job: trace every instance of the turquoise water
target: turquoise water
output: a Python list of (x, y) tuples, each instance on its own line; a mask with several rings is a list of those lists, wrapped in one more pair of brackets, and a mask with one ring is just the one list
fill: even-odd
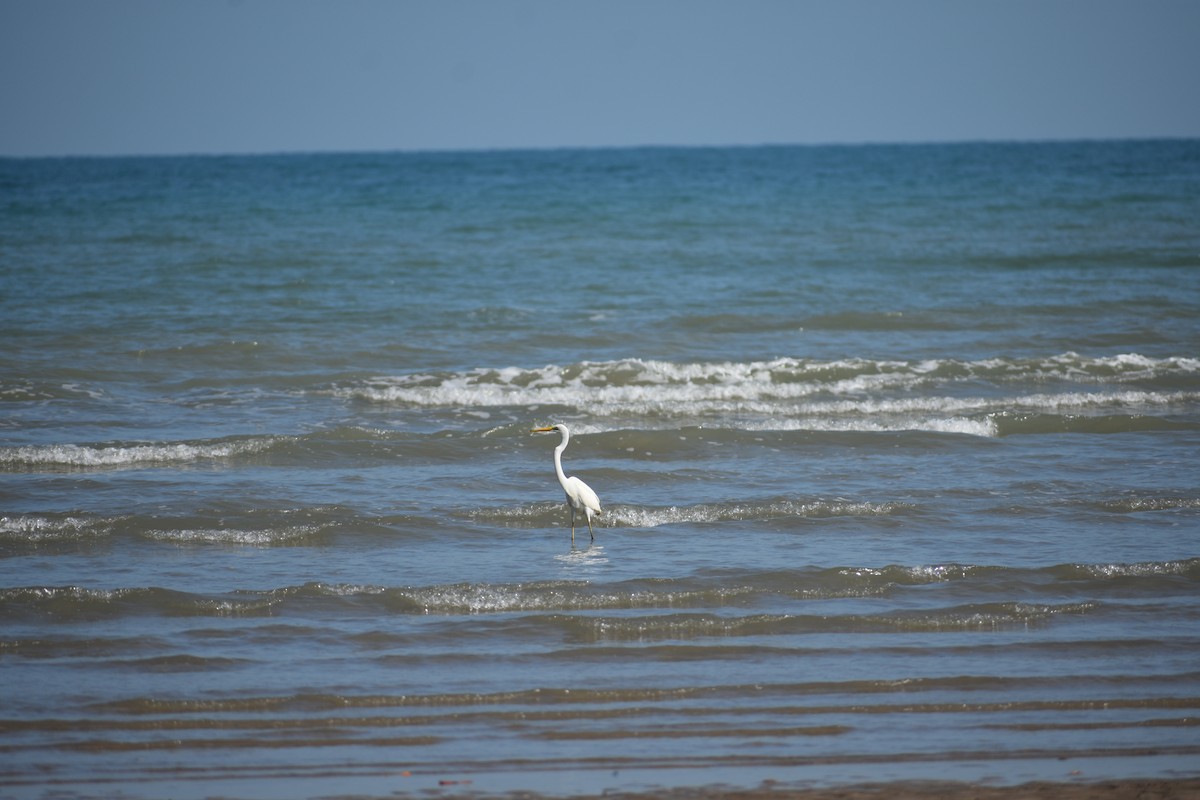
[[(1200, 142), (1073, 143), (30, 160), (0, 160), (0, 792), (23, 798), (53, 794), (291, 797), (424, 791), (452, 779), (479, 791), (575, 792), (779, 779), (830, 783), (898, 777), (1047, 778), (1195, 774), (1200, 696)], [(595, 489), (604, 508), (592, 539), (570, 525), (551, 460), (557, 436), (529, 432), (556, 421), (572, 427), (563, 465)]]

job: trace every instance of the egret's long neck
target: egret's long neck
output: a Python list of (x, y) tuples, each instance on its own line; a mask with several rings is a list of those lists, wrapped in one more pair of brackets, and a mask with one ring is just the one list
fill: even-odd
[(561, 462), (561, 453), (565, 450), (567, 443), (565, 439), (560, 445), (555, 448), (554, 453), (554, 461), (557, 477), (560, 483), (565, 489), (567, 482), (567, 478), (564, 472)]
[(562, 467), (561, 461), (561, 457), (569, 442), (569, 433), (564, 429), (561, 430), (562, 438), (561, 443), (555, 448), (554, 455), (554, 460), (556, 472), (560, 484), (565, 490), (567, 483), (567, 478)]

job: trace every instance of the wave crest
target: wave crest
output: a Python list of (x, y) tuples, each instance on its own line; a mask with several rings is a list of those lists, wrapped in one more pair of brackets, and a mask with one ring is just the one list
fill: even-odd
[(165, 442), (32, 445), (0, 448), (0, 467), (9, 470), (36, 468), (112, 468), (222, 460), (265, 451), (278, 441), (277, 437), (191, 442)]
[(790, 429), (877, 431), (922, 430), (983, 436), (1003, 435), (1013, 424), (1008, 414), (1085, 414), (1194, 405), (1200, 396), (1193, 384), (1200, 376), (1200, 359), (1183, 357), (1153, 358), (1136, 353), (1096, 358), (1067, 353), (1043, 358), (944, 359), (901, 361), (856, 358), (830, 361), (790, 358), (765, 361), (687, 363), (634, 359), (526, 368), (515, 367), (377, 377), (331, 388), (333, 395), (367, 402), (476, 411), (503, 407), (564, 408), (592, 418), (629, 418), (703, 424), (715, 417), (732, 420), (749, 430)]

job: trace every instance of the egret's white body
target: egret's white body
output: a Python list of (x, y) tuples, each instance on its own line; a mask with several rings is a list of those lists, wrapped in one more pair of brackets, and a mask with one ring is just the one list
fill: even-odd
[(590, 536), (594, 540), (592, 529), (592, 516), (601, 514), (601, 508), (599, 499), (595, 492), (579, 478), (574, 476), (566, 476), (562, 468), (561, 457), (569, 442), (570, 434), (569, 430), (564, 424), (556, 424), (551, 426), (535, 429), (534, 432), (559, 432), (562, 438), (561, 443), (554, 449), (554, 464), (558, 480), (566, 495), (566, 501), (571, 511), (571, 528), (572, 542), (574, 542), (574, 535), (576, 512), (583, 511), (587, 522)]

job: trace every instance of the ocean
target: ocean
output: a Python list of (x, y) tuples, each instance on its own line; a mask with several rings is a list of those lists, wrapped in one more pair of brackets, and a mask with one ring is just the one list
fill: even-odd
[[(1200, 776), (1200, 140), (0, 160), (0, 797), (371, 797), (440, 792), (577, 794), (777, 781), (809, 786), (939, 777), (982, 782)], [(552, 459), (560, 436), (530, 431), (557, 422), (572, 431), (562, 464), (600, 495), (593, 540), (580, 516), (574, 538)]]

